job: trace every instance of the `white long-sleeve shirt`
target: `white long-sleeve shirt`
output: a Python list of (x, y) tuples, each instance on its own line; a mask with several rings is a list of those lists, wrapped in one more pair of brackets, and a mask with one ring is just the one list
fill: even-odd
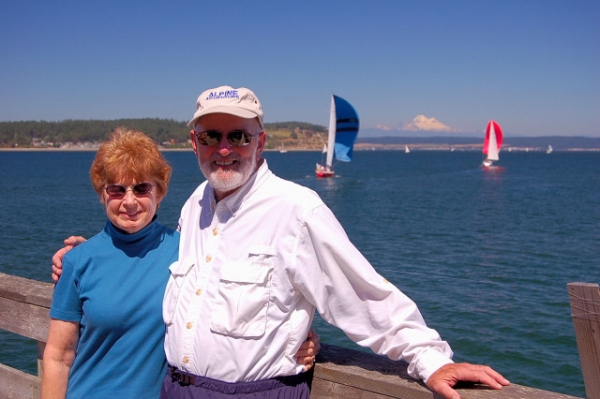
[(274, 176), (264, 160), (259, 169), (240, 190), (216, 203), (213, 189), (205, 183), (199, 186), (185, 204), (181, 212), (179, 261), (170, 266), (171, 277), (164, 295), (163, 314), (167, 327), (165, 350), (169, 364), (187, 372), (229, 382), (250, 381), (300, 373), (304, 367), (297, 364), (294, 355), (306, 337), (316, 309), (326, 321), (340, 328), (356, 343), (395, 360), (405, 358), (409, 363), (409, 372), (413, 377), (427, 380), (434, 371), (451, 361), (452, 351), (435, 330), (427, 327), (415, 303), (379, 274), (353, 245), (338, 221), (316, 193), (309, 189)]

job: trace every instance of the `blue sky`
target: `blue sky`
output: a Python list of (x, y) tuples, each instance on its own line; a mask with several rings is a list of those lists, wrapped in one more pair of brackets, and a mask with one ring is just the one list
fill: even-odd
[(438, 1), (370, 0), (334, 1), (318, 0), (292, 1), (128, 1), (62, 1), (4, 0), (0, 11), (0, 121), (139, 118), (150, 117), (188, 120), (193, 113), (197, 96), (203, 90), (225, 84), (252, 88), (263, 103), (266, 122), (298, 121), (327, 125), (331, 93), (338, 95), (352, 103), (361, 117), (361, 131), (371, 135), (378, 128), (380, 135), (481, 134), (490, 118), (499, 122), (507, 136), (580, 135), (600, 138), (600, 1), (517, 0)]

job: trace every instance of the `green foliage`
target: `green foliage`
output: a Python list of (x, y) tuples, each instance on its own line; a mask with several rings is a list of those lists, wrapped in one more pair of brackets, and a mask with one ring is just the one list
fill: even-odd
[(265, 129), (270, 131), (271, 130), (285, 130), (292, 131), (299, 130), (304, 131), (302, 130), (324, 133), (328, 130), (325, 127), (308, 123), (302, 122), (293, 121), (291, 122), (287, 122), (265, 123)]
[[(0, 147), (7, 148), (22, 147), (60, 147), (68, 143), (102, 143), (117, 126), (124, 126), (142, 131), (155, 140), (158, 144), (165, 144), (171, 147), (183, 147), (188, 146), (190, 128), (186, 126), (186, 122), (180, 122), (169, 119), (147, 118), (143, 119), (93, 120), (66, 120), (58, 122), (36, 121), (0, 122)], [(327, 131), (324, 127), (302, 122), (279, 122), (265, 124), (265, 129), (268, 133), (267, 148), (277, 148), (281, 142), (287, 142), (290, 138), (294, 141), (300, 138), (311, 138), (315, 133)], [(310, 146), (310, 139), (303, 146)]]
[(189, 129), (184, 122), (179, 122), (169, 119), (147, 118), (145, 119), (94, 120), (68, 120), (57, 122), (35, 121), (7, 122), (0, 122), (0, 147), (30, 147), (35, 142), (42, 146), (52, 146), (57, 147), (65, 143), (103, 142), (114, 129), (119, 126), (125, 126), (145, 132), (158, 143), (168, 142), (179, 143), (186, 143), (189, 137)]

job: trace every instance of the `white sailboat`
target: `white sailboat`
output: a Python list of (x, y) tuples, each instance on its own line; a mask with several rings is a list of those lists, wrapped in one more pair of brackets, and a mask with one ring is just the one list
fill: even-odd
[(286, 153), (288, 152), (286, 148), (285, 150), (284, 144), (282, 142), (280, 148), (279, 152), (282, 153)]
[(503, 138), (503, 134), (501, 129), (498, 123), (492, 120), (488, 123), (485, 135), (483, 148), (482, 152), (485, 154), (485, 158), (481, 164), (485, 167), (491, 167), (494, 161), (498, 161), (500, 148), (502, 144)]
[(406, 144), (405, 146), (405, 151), (403, 152), (408, 153), (410, 153), (410, 150), (408, 146)]
[(548, 145), (548, 147), (546, 151), (547, 154), (549, 154), (553, 152), (553, 149), (551, 145)]
[(334, 176), (333, 165), (334, 160), (346, 162), (350, 162), (353, 154), (353, 147), (357, 137), (359, 128), (359, 117), (352, 105), (340, 97), (332, 95), (330, 111), (330, 119), (327, 145), (324, 147), (323, 151), (326, 155), (326, 163), (316, 163), (316, 176), (320, 178)]

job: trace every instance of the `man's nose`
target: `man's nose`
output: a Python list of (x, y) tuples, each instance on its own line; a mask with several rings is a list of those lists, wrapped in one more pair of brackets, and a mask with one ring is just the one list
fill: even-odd
[(228, 139), (227, 134), (223, 134), (219, 143), (217, 151), (218, 151), (220, 155), (225, 156), (229, 155), (232, 151), (232, 146)]

